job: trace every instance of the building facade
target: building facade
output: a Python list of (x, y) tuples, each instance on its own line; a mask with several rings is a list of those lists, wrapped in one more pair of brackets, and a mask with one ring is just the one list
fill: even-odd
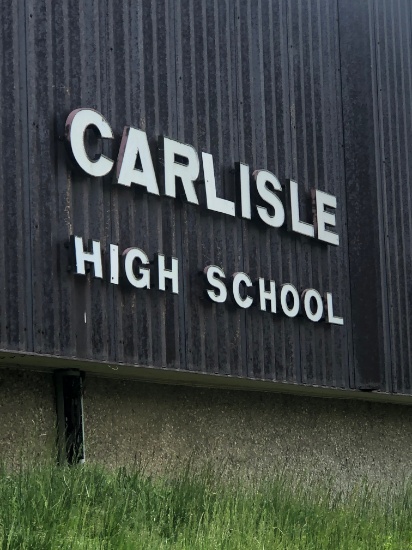
[[(412, 8), (408, 0), (221, 1), (183, 0), (140, 2), (3, 1), (0, 31), (1, 58), (0, 209), (0, 339), (5, 422), (1, 439), (5, 456), (14, 457), (32, 420), (39, 433), (31, 445), (41, 454), (58, 440), (58, 460), (69, 461), (106, 458), (109, 464), (134, 462), (137, 456), (152, 456), (155, 464), (181, 459), (198, 449), (204, 456), (214, 436), (218, 457), (226, 453), (218, 441), (232, 441), (231, 461), (256, 469), (273, 455), (286, 459), (316, 440), (327, 464), (327, 442), (338, 442), (346, 432), (353, 447), (347, 461), (356, 469), (356, 441), (368, 433), (372, 415), (383, 416), (382, 433), (372, 430), (377, 451), (365, 451), (365, 456), (381, 456), (383, 473), (393, 434), (400, 434), (395, 447), (402, 448), (411, 399), (410, 283), (412, 82), (411, 47)], [(337, 420), (327, 433), (317, 434), (313, 418)], [(254, 432), (267, 442), (260, 461), (253, 457)], [(233, 420), (223, 425), (218, 419), (222, 413)], [(289, 421), (300, 427), (290, 437)]]

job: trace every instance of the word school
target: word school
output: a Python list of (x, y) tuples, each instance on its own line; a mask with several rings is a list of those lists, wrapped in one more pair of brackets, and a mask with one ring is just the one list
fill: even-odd
[[(238, 307), (246, 309), (254, 304), (262, 311), (269, 311), (274, 314), (280, 311), (288, 317), (292, 318), (302, 313), (312, 322), (325, 321), (330, 324), (343, 325), (343, 318), (334, 315), (332, 293), (326, 292), (323, 298), (317, 290), (310, 288), (303, 291), (300, 295), (292, 284), (286, 283), (277, 288), (275, 281), (261, 278), (254, 282), (245, 272), (237, 272), (227, 279), (223, 269), (214, 265), (204, 267), (205, 295), (214, 303), (225, 303), (229, 296)], [(166, 258), (163, 254), (156, 254), (153, 262), (149, 261), (148, 255), (138, 247), (126, 248), (120, 255), (118, 245), (109, 244), (110, 282), (118, 286), (121, 277), (135, 288), (144, 289), (156, 288), (164, 292), (170, 285), (172, 293), (179, 294), (179, 266), (177, 257)], [(83, 237), (70, 236), (71, 268), (75, 275), (86, 275), (87, 271), (92, 267), (94, 278), (104, 279), (101, 244), (96, 240), (90, 240), (85, 251)]]
[[(238, 214), (244, 219), (251, 220), (253, 215), (270, 227), (279, 228), (286, 223), (289, 230), (337, 246), (339, 245), (339, 235), (335, 232), (337, 200), (335, 196), (316, 189), (312, 189), (313, 223), (300, 220), (298, 184), (292, 180), (287, 180), (284, 189), (276, 176), (268, 170), (254, 170), (253, 175), (254, 185), (251, 190), (250, 166), (240, 163), (237, 170), (238, 190), (240, 197), (238, 210), (233, 201), (217, 196), (213, 157), (210, 153), (201, 152), (207, 209), (230, 216)], [(114, 139), (114, 133), (108, 121), (96, 109), (80, 108), (71, 112), (66, 121), (65, 134), (70, 153), (76, 164), (87, 174), (96, 177), (103, 177), (110, 173), (115, 165), (115, 161), (102, 153), (92, 160), (88, 154), (85, 142), (86, 129), (93, 128), (100, 139)], [(159, 186), (146, 132), (127, 125), (124, 129), (116, 164), (116, 176), (115, 183), (124, 186), (138, 185), (146, 189), (149, 194), (160, 195)], [(158, 151), (163, 160), (164, 171), (161, 175), (164, 185), (164, 195), (176, 198), (176, 185), (179, 180), (186, 201), (195, 205), (199, 204), (195, 183), (200, 177), (200, 161), (198, 153), (193, 146), (164, 137)], [(257, 203), (252, 205), (252, 198), (257, 195)]]

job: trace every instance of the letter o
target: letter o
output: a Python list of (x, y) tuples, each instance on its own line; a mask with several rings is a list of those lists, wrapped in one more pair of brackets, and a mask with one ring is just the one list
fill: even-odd
[[(299, 296), (298, 292), (295, 287), (291, 284), (283, 284), (281, 288), (280, 300), (282, 309), (285, 315), (291, 318), (296, 317), (299, 312), (300, 306)], [(290, 309), (288, 306), (288, 295), (291, 295), (293, 299), (293, 305)]]
[[(302, 294), (303, 304), (306, 315), (310, 321), (316, 322), (320, 321), (323, 315), (323, 303), (322, 298), (319, 292), (314, 289), (306, 289)], [(314, 299), (316, 303), (316, 311), (314, 312), (312, 311), (311, 304), (312, 299)]]

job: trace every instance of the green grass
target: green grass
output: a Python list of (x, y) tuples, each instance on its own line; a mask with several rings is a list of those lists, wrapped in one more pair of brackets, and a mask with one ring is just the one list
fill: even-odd
[(310, 549), (317, 550), (412, 549), (412, 487), (407, 483), (402, 489), (382, 491), (377, 488), (358, 487), (345, 495), (331, 489), (332, 483), (313, 485), (293, 480), (286, 473), (254, 487), (240, 483), (224, 482), (208, 470), (196, 474), (190, 467), (173, 479), (151, 478), (138, 470), (128, 471), (122, 469), (112, 472), (93, 466), (66, 468), (44, 466), (11, 472), (4, 467), (0, 472), (0, 544), (2, 549), (149, 549), (239, 549), (243, 550)]

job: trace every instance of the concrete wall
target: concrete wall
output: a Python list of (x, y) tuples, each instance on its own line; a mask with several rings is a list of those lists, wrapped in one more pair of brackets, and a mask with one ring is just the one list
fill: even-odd
[[(324, 399), (268, 393), (203, 389), (100, 378), (88, 375), (85, 381), (84, 401), (86, 460), (114, 467), (139, 462), (150, 472), (161, 472), (185, 463), (190, 459), (210, 462), (229, 475), (244, 475), (250, 478), (265, 476), (284, 468), (315, 477), (331, 476), (339, 486), (354, 483), (365, 477), (372, 481), (399, 482), (409, 475), (412, 452), (412, 407), (356, 401)], [(18, 462), (22, 454), (36, 460), (54, 456), (55, 428), (55, 408), (52, 375), (25, 371), (0, 369), (0, 457), (7, 462)]]
[(35, 462), (47, 460), (55, 456), (55, 426), (56, 420), (53, 379), (53, 375), (23, 370), (1, 368), (0, 373), (0, 461), (10, 465), (17, 465), (23, 460), (29, 460)]
[(85, 390), (86, 459), (114, 466), (142, 460), (150, 471), (161, 471), (179, 464), (191, 457), (210, 460), (220, 469), (224, 468), (230, 474), (243, 474), (251, 478), (264, 476), (285, 467), (315, 477), (332, 476), (339, 486), (367, 477), (370, 481), (401, 482), (411, 469), (412, 443), (412, 407), (354, 401), (324, 399), (268, 393), (214, 390), (103, 379), (87, 377)]

